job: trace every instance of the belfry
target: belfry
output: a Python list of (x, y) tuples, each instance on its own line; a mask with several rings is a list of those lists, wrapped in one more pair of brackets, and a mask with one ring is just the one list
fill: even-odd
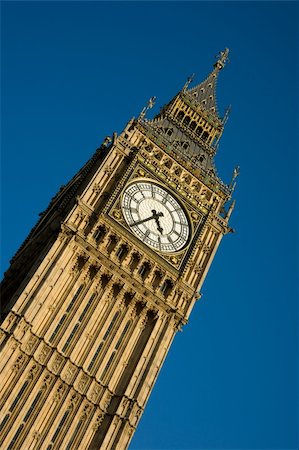
[(231, 183), (227, 185), (220, 180), (215, 169), (214, 158), (227, 116), (220, 118), (216, 103), (216, 84), (218, 76), (228, 59), (228, 48), (218, 55), (211, 74), (199, 85), (190, 88), (191, 77), (181, 91), (152, 119), (146, 119), (147, 112), (156, 100), (152, 97), (137, 119), (131, 119), (121, 134), (107, 137), (88, 162), (55, 196), (12, 260), (2, 284), (2, 323), (0, 331), (1, 358), (0, 363), (0, 447), (4, 450), (73, 450), (126, 449), (129, 444), (174, 337), (187, 322), (222, 237), (232, 231), (228, 222), (235, 204), (231, 199), (238, 170), (234, 171)]

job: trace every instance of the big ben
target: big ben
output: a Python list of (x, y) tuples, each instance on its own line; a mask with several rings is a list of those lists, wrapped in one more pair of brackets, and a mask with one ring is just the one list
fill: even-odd
[(204, 81), (192, 88), (190, 77), (179, 93), (152, 119), (146, 119), (147, 111), (156, 101), (152, 97), (137, 119), (131, 119), (121, 134), (107, 137), (88, 162), (55, 196), (12, 260), (2, 284), (2, 310), (0, 376), (0, 449), (49, 450), (70, 450), (127, 449), (174, 337), (187, 322), (222, 237), (232, 231), (228, 222), (234, 207), (232, 194), (238, 170), (235, 170), (230, 185), (224, 184), (217, 175), (214, 159), (227, 117), (220, 117), (216, 103), (216, 84), (218, 76), (228, 60), (228, 48), (218, 55), (212, 71)]

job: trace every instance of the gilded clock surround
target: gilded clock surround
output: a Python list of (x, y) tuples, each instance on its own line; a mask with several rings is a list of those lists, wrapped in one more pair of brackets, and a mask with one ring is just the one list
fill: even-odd
[[(227, 117), (222, 118), (218, 115), (215, 99), (216, 80), (228, 57), (228, 49), (219, 54), (210, 75), (197, 86), (189, 89), (190, 78), (183, 88), (161, 111), (154, 119), (145, 119), (146, 112), (155, 103), (153, 98), (137, 119), (131, 119), (120, 136), (108, 137), (81, 170), (56, 195), (13, 259), (2, 284), (3, 313), (0, 334), (1, 355), (0, 364), (0, 445), (2, 449), (43, 450), (123, 450), (127, 449), (170, 346), (178, 330), (187, 323), (192, 309), (199, 298), (203, 282), (223, 236), (232, 231), (228, 223), (234, 204), (231, 200), (238, 169), (234, 171), (231, 183), (226, 186), (217, 175), (213, 160)], [(123, 218), (121, 207), (121, 195), (127, 185), (138, 180), (149, 180), (170, 192), (183, 205), (190, 223), (190, 239), (185, 248), (168, 254), (153, 250), (134, 235)]]

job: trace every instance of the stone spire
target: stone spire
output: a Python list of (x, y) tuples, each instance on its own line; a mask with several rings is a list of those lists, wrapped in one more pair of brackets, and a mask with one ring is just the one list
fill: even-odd
[(189, 95), (194, 101), (204, 109), (215, 114), (219, 118), (216, 99), (216, 90), (217, 78), (220, 71), (225, 65), (228, 60), (229, 49), (227, 48), (216, 56), (217, 60), (214, 65), (214, 69), (205, 80), (196, 86), (190, 89), (186, 89), (186, 83), (183, 89), (183, 92)]

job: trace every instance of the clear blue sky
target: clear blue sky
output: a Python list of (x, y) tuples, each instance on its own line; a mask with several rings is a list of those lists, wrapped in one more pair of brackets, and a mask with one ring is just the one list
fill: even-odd
[(241, 165), (241, 174), (235, 194), (237, 204), (231, 222), (237, 233), (225, 237), (202, 290), (203, 296), (195, 307), (189, 323), (176, 337), (131, 445), (131, 449), (298, 449), (296, 414), (298, 399), (296, 374), (298, 349), (297, 321), (298, 223), (298, 2), (109, 2), (31, 2), (2, 2), (2, 216), (2, 250), (3, 270), (57, 190), (80, 168), (106, 136), (115, 131), (120, 132), (130, 118), (137, 115), (151, 96), (157, 95), (156, 111), (180, 90), (189, 75), (194, 72), (198, 83), (211, 71), (215, 55), (226, 46), (230, 48), (230, 64), (221, 72), (218, 84), (218, 105), (221, 112), (232, 103), (232, 112), (221, 141), (216, 162), (220, 176), (228, 184), (234, 165)]

